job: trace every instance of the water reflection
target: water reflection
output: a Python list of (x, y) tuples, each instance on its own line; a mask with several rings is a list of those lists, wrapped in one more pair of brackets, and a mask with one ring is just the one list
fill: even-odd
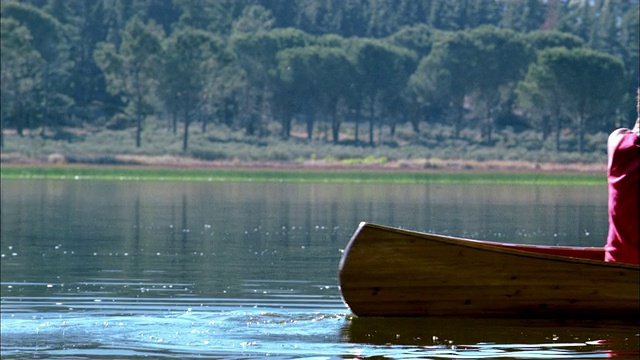
[(396, 345), (414, 348), (414, 354), (420, 351), (416, 349), (437, 351), (437, 357), (464, 358), (501, 358), (546, 357), (550, 358), (565, 357), (577, 358), (588, 357), (620, 357), (637, 358), (640, 354), (637, 324), (621, 321), (584, 321), (479, 319), (431, 318), (351, 318), (342, 329), (343, 334), (350, 342), (380, 346)]
[(354, 319), (341, 301), (336, 276), (341, 252), (358, 223), (363, 220), (416, 230), (499, 241), (575, 245), (601, 245), (606, 235), (606, 189), (557, 187), (336, 184), (258, 183), (180, 183), (65, 181), (3, 181), (1, 185), (1, 263), (2, 357), (86, 358), (143, 356), (168, 357), (260, 358), (265, 356), (350, 358), (473, 357), (604, 357), (616, 352), (637, 357), (638, 326), (550, 323), (475, 323), (406, 319)]

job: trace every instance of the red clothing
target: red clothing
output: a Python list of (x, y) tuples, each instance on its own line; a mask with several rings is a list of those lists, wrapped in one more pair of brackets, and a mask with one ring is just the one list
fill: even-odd
[(605, 247), (605, 261), (614, 261), (635, 264), (639, 264), (639, 240), (640, 236), (639, 229), (640, 197), (639, 193), (640, 183), (640, 140), (637, 132), (626, 129), (618, 129), (609, 136), (608, 143), (608, 169), (607, 173), (608, 185), (609, 229), (607, 243)]

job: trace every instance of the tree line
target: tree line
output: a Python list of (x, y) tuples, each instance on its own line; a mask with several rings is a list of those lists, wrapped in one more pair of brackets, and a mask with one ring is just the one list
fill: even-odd
[[(374, 144), (374, 129), (384, 126), (393, 134), (398, 124), (410, 124), (416, 132), (432, 123), (450, 124), (456, 139), (463, 128), (477, 128), (486, 144), (492, 144), (494, 129), (507, 126), (537, 130), (544, 138), (555, 136), (556, 149), (560, 149), (561, 132), (568, 128), (577, 133), (577, 151), (584, 152), (584, 135), (632, 123), (635, 118), (634, 96), (638, 81), (638, 0), (215, 0), (6, 0), (1, 3), (1, 128), (15, 129), (21, 136), (26, 129), (57, 129), (67, 126), (94, 126), (115, 129), (135, 129), (136, 146), (141, 146), (141, 133), (150, 121), (166, 121), (169, 130), (182, 134), (183, 149), (187, 151), (190, 125), (224, 124), (256, 137), (273, 136), (290, 137), (293, 123), (304, 124), (309, 139), (320, 124), (329, 128), (335, 143), (340, 142), (341, 125), (348, 122), (355, 126), (355, 141)], [(359, 140), (361, 126), (369, 136)]]

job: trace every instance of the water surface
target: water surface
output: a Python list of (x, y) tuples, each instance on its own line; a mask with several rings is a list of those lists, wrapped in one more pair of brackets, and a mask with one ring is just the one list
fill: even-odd
[(184, 358), (448, 358), (564, 358), (638, 357), (638, 325), (623, 322), (512, 320), (420, 319), (355, 319), (341, 301), (337, 281), (337, 267), (345, 245), (361, 220), (405, 228), (487, 240), (524, 243), (601, 246), (606, 235), (606, 189), (583, 187), (428, 185), (325, 184), (248, 182), (230, 183), (103, 181), (2, 180), (1, 266), (2, 358), (124, 358), (140, 356)]

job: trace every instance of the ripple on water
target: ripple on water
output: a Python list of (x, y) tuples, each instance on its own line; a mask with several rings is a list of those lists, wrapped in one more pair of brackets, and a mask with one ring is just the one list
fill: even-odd
[[(591, 324), (582, 328), (552, 329), (546, 324), (525, 324), (518, 322), (480, 322), (466, 321), (467, 330), (460, 331), (461, 322), (445, 321), (436, 322), (411, 319), (357, 319), (338, 307), (324, 311), (292, 309), (254, 308), (211, 311), (205, 307), (186, 308), (161, 312), (156, 310), (137, 310), (125, 315), (118, 311), (87, 309), (72, 312), (16, 313), (2, 316), (2, 358), (11, 358), (37, 354), (44, 357), (123, 357), (142, 356), (179, 358), (188, 357), (260, 358), (266, 355), (288, 358), (364, 358), (375, 357), (398, 358), (520, 358), (543, 359), (570, 358), (604, 358), (609, 357), (638, 358), (638, 333), (633, 326), (621, 325), (599, 330)], [(600, 335), (604, 333), (621, 341), (617, 343), (587, 339), (586, 334)], [(512, 332), (511, 341), (484, 342), (477, 339), (492, 338), (502, 341), (501, 332)]]
[(56, 357), (67, 351), (74, 350), (76, 355), (87, 351), (86, 356), (132, 353), (157, 356), (211, 354), (261, 354), (291, 352), (301, 355), (304, 348), (318, 354), (323, 353), (325, 345), (338, 343), (340, 339), (340, 329), (345, 320), (345, 314), (338, 312), (303, 312), (291, 311), (273, 312), (257, 310), (240, 310), (208, 312), (189, 308), (181, 312), (168, 312), (163, 315), (156, 313), (121, 315), (89, 311), (74, 313), (39, 313), (4, 316), (2, 320), (3, 347), (2, 354), (3, 358), (36, 351)]

